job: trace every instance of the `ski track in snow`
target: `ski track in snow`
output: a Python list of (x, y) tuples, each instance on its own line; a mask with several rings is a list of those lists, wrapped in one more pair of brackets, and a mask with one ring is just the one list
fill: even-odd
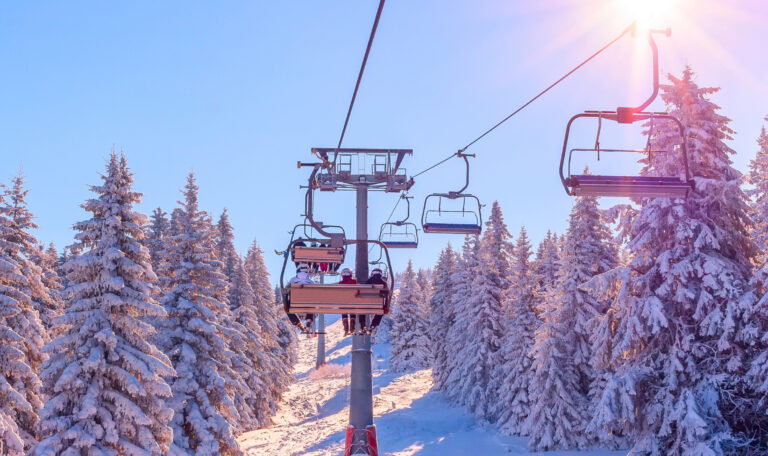
[[(380, 454), (388, 456), (456, 456), (525, 455), (540, 454), (550, 456), (619, 456), (627, 453), (604, 451), (559, 451), (543, 453), (532, 453), (526, 450), (526, 438), (502, 436), (495, 427), (477, 422), (474, 417), (463, 410), (449, 405), (439, 392), (429, 392), (432, 385), (431, 369), (396, 374), (387, 372), (389, 345), (373, 345), (373, 358), (374, 418), (378, 434)], [(317, 339), (300, 336), (298, 358), (294, 373), (295, 381), (286, 392), (272, 426), (242, 434), (238, 439), (244, 452), (249, 456), (339, 456), (343, 454), (345, 431), (348, 423), (349, 377), (351, 338), (342, 339), (342, 327), (339, 317), (327, 316), (326, 355), (327, 367), (315, 372)]]

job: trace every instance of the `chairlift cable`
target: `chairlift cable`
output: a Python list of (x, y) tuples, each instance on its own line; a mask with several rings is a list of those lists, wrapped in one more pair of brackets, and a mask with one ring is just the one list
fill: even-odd
[(510, 119), (523, 110), (539, 98), (566, 79), (596, 57), (602, 53), (622, 38), (627, 34), (633, 31), (635, 27), (635, 22), (628, 27), (619, 35), (605, 45), (553, 83), (537, 94), (506, 117), (494, 125), (455, 153), (453, 153), (444, 159), (416, 174), (412, 177), (416, 177), (446, 162), (459, 154), (464, 152), (470, 147)]
[(356, 98), (369, 55), (379, 22), (385, 2), (385, 0), (380, 0), (380, 1), (376, 15), (372, 28), (364, 56), (359, 72), (344, 124), (338, 143), (336, 153), (334, 157), (334, 165), (338, 156), (338, 152), (341, 147)]

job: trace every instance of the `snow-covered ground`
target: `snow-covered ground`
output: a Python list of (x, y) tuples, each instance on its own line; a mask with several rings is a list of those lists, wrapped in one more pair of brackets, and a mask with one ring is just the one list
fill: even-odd
[[(539, 454), (527, 452), (525, 439), (503, 436), (492, 426), (478, 423), (473, 416), (447, 403), (439, 392), (429, 392), (432, 385), (431, 370), (427, 369), (403, 374), (392, 374), (387, 371), (389, 345), (375, 345), (373, 349), (374, 383), (374, 413), (381, 455), (406, 456), (522, 455)], [(327, 366), (320, 370), (314, 370), (316, 355), (316, 339), (299, 338), (299, 359), (295, 371), (295, 382), (287, 392), (271, 427), (242, 434), (239, 439), (242, 449), (250, 456), (286, 456), (290, 455), (323, 456), (339, 456), (343, 454), (343, 444), (348, 417), (350, 352), (351, 338), (343, 339), (341, 323), (337, 317), (331, 317), (327, 332)], [(546, 452), (550, 456), (577, 455), (582, 456), (618, 456), (626, 453), (604, 451), (582, 452)]]

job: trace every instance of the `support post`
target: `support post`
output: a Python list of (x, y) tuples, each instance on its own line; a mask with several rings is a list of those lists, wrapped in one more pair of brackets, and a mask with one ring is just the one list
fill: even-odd
[[(371, 342), (369, 335), (353, 335), (351, 358), (350, 403), (349, 430), (352, 434), (345, 452), (350, 455), (371, 454), (370, 430), (373, 425), (373, 416)], [(368, 185), (359, 183), (356, 187), (357, 230), (356, 239), (363, 241), (368, 240)], [(358, 282), (365, 282), (368, 278), (368, 243), (356, 243), (356, 274)]]
[[(316, 362), (316, 369), (318, 369), (326, 364), (325, 357), (325, 323), (324, 314), (320, 314), (317, 319), (318, 331), (317, 357)], [(320, 283), (323, 284), (324, 282), (324, 276), (322, 273), (320, 276)]]

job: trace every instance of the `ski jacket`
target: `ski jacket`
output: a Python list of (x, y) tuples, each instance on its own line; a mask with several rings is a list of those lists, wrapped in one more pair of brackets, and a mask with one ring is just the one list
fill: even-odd
[(374, 275), (369, 278), (366, 282), (366, 284), (377, 284), (384, 285), (386, 289), (387, 285), (387, 282), (383, 280), (382, 276), (380, 275)]
[(307, 272), (298, 272), (297, 275), (289, 280), (288, 285), (295, 284), (293, 283), (302, 284), (314, 284), (314, 283)]
[(358, 283), (356, 279), (350, 277), (349, 279), (344, 279), (339, 282), (339, 284), (356, 284)]

